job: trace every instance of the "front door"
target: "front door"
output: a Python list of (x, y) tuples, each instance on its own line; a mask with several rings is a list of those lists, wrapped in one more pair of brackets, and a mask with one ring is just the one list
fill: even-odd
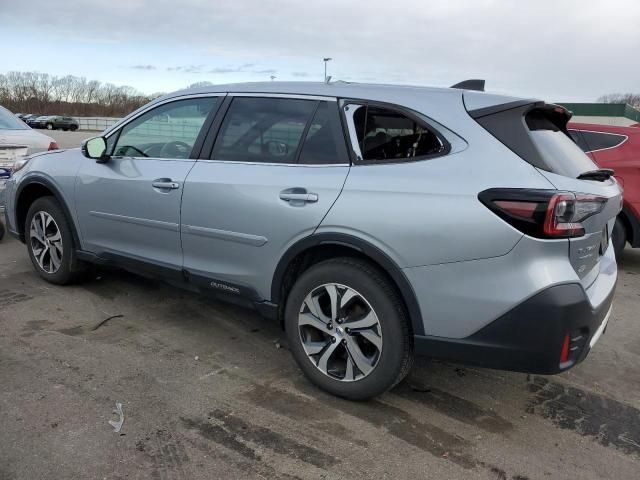
[(348, 174), (350, 165), (335, 99), (317, 98), (290, 98), (235, 96), (231, 102), (221, 124), (211, 155), (206, 159), (197, 161), (185, 184), (182, 212), (182, 242), (184, 254), (184, 268), (211, 288), (233, 293), (252, 295), (257, 299), (270, 299), (271, 278), (279, 259), (295, 241), (312, 234), (338, 197)]
[(181, 269), (182, 259), (180, 240), (180, 207), (185, 178), (194, 164), (195, 148), (206, 119), (220, 103), (219, 97), (199, 97), (166, 102), (140, 115), (110, 135), (107, 140), (108, 150), (113, 156), (104, 164), (87, 159), (80, 169), (76, 182), (76, 208), (85, 249), (104, 257), (114, 256), (118, 259), (140, 260), (175, 269)]

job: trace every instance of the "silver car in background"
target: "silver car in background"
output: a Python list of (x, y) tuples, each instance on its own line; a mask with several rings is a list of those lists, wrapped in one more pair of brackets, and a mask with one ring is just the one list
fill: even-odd
[(506, 97), (472, 90), (336, 83), (265, 83), (203, 87), (160, 97), (77, 149), (36, 155), (21, 164), (8, 184), (7, 228), (25, 243), (35, 269), (45, 280), (62, 285), (80, 279), (89, 264), (107, 264), (166, 279), (170, 283), (249, 305), (282, 322), (293, 357), (310, 380), (325, 390), (350, 399), (366, 399), (390, 389), (408, 373), (414, 353), (487, 367), (548, 374), (563, 372), (583, 360), (607, 326), (617, 277), (616, 261), (609, 235), (622, 204), (622, 193), (610, 170), (599, 170), (568, 135), (566, 127), (570, 114), (566, 109), (537, 100)]
[[(59, 147), (54, 140), (47, 136), (33, 130), (20, 119), (4, 107), (0, 106), (0, 168), (4, 172), (12, 170), (15, 162), (27, 155), (50, 150), (56, 149)], [(4, 204), (4, 187), (5, 179), (3, 174), (0, 178), (0, 210)]]

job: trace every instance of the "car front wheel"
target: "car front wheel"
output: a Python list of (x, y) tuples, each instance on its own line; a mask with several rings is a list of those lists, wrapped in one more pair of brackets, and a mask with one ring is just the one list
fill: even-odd
[(49, 123), (48, 122), (45, 126), (47, 130), (53, 130), (54, 128), (53, 124)]
[(408, 320), (402, 303), (397, 292), (383, 273), (368, 262), (351, 258), (338, 258), (316, 264), (303, 273), (291, 290), (285, 307), (285, 325), (289, 346), (296, 361), (307, 377), (319, 387), (335, 395), (355, 400), (365, 400), (381, 394), (400, 382), (410, 370), (413, 356), (413, 346)]
[(40, 276), (49, 282), (61, 285), (71, 283), (79, 278), (86, 269), (85, 264), (77, 259), (75, 246), (70, 224), (60, 205), (54, 197), (47, 196), (36, 199), (28, 210), (25, 225), (25, 235), (29, 255), (35, 269)]

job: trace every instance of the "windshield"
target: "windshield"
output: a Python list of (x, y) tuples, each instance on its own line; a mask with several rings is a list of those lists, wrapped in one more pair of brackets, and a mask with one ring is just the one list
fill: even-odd
[(0, 129), (15, 130), (22, 130), (30, 128), (27, 125), (6, 109), (0, 106)]

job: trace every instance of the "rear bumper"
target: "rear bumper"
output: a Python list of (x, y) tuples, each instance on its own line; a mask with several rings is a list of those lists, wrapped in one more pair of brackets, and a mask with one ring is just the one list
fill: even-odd
[[(469, 337), (458, 339), (429, 336), (414, 336), (415, 349), (418, 354), (463, 363), (491, 368), (541, 374), (555, 374), (566, 370), (580, 363), (589, 353), (591, 340), (610, 310), (615, 288), (611, 289), (606, 299), (594, 308), (589, 301), (583, 288), (578, 284), (565, 284), (551, 287), (531, 297)], [(560, 365), (560, 359), (566, 334), (571, 337), (569, 360)]]

